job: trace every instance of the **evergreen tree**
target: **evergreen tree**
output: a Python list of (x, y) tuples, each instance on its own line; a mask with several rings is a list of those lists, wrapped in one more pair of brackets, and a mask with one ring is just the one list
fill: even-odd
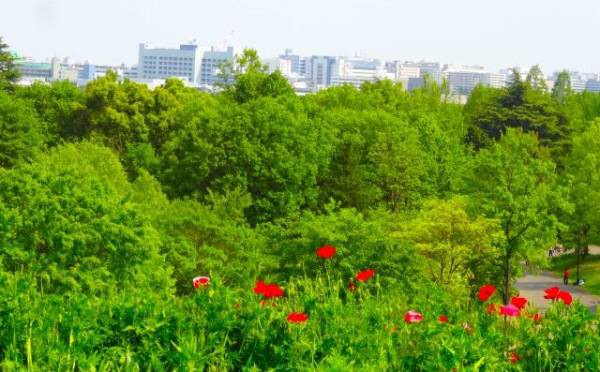
[(558, 74), (557, 79), (554, 86), (552, 90), (552, 97), (560, 103), (565, 103), (566, 98), (572, 93), (571, 86), (571, 81), (569, 72), (567, 70), (563, 70)]
[(534, 65), (530, 69), (526, 78), (526, 82), (531, 88), (545, 92), (547, 92), (548, 87), (547, 86), (546, 81), (539, 65)]
[(7, 49), (8, 45), (3, 42), (2, 37), (0, 37), (0, 90), (7, 90), (12, 91), (14, 87), (20, 76), (20, 73), (14, 64), (15, 58)]

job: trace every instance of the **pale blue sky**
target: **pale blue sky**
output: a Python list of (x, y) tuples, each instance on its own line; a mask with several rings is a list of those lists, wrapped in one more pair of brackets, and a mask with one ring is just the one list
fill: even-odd
[(600, 71), (600, 0), (310, 0), (94, 0), (0, 0), (0, 35), (21, 54), (37, 58), (68, 56), (97, 63), (136, 63), (138, 42), (173, 45), (195, 38), (201, 45), (220, 44), (233, 33), (236, 45), (255, 47), (263, 57), (276, 56), (289, 47), (302, 54), (353, 55), (357, 53), (385, 59), (416, 60), (424, 59), (447, 63), (482, 64), (494, 69), (514, 65), (529, 66), (539, 62), (546, 73), (561, 67), (586, 71)]

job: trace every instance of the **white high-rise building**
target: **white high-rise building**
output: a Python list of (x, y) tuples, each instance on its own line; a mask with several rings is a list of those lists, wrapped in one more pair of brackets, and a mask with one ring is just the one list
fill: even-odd
[(291, 72), (300, 76), (305, 75), (306, 73), (306, 58), (299, 56), (301, 55), (294, 54), (291, 49), (286, 49), (284, 54), (279, 56), (281, 57), (279, 58), (289, 61), (291, 65)]
[(446, 65), (443, 72), (444, 77), (447, 81), (452, 92), (453, 93), (460, 96), (468, 96), (474, 88), (479, 84), (487, 86), (491, 86), (496, 88), (500, 88), (506, 86), (506, 75), (501, 73), (495, 73), (487, 71), (483, 66), (472, 66), (450, 65)]
[(396, 67), (394, 72), (394, 76), (396, 80), (403, 81), (408, 81), (409, 78), (416, 78), (420, 77), (420, 67), (413, 64), (407, 63), (402, 63), (396, 62)]
[(598, 93), (600, 93), (600, 79), (591, 79), (586, 82), (586, 91)]
[(279, 58), (274, 58), (270, 59), (266, 59), (262, 61), (267, 67), (269, 73), (274, 73), (272, 72), (278, 71), (284, 76), (289, 77), (293, 76), (292, 67), (292, 63), (289, 59)]
[(200, 76), (197, 83), (202, 86), (214, 86), (219, 80), (219, 74), (224, 63), (234, 63), (238, 51), (233, 47), (228, 47), (225, 49), (220, 49), (213, 47), (209, 49), (202, 49)]
[(166, 79), (172, 77), (178, 77), (191, 83), (195, 83), (199, 80), (201, 61), (201, 50), (195, 43), (181, 44), (179, 49), (173, 48), (160, 48), (141, 43), (139, 47), (138, 72), (138, 78), (143, 79)]
[(359, 88), (364, 82), (371, 82), (384, 79), (394, 79), (394, 74), (387, 72), (384, 64), (380, 60), (358, 57), (346, 58), (348, 57), (342, 57), (337, 59), (332, 68), (331, 85), (338, 85), (349, 84)]
[(336, 64), (337, 58), (329, 56), (312, 56), (306, 59), (306, 83), (309, 90), (316, 91), (331, 85), (334, 65)]
[(413, 64), (418, 67), (420, 71), (420, 76), (418, 77), (424, 78), (427, 76), (440, 85), (442, 82), (442, 77), (441, 66), (439, 62), (429, 62), (421, 61), (419, 62), (414, 62)]
[(211, 86), (217, 82), (221, 65), (225, 62), (234, 62), (236, 54), (234, 47), (229, 47), (224, 50), (220, 50), (216, 48), (200, 47), (194, 42), (183, 44), (178, 48), (159, 48), (151, 46), (147, 44), (140, 44), (139, 49), (139, 57), (137, 71), (138, 78), (143, 80), (148, 79), (166, 79), (172, 77), (176, 77), (198, 86), (206, 85)]

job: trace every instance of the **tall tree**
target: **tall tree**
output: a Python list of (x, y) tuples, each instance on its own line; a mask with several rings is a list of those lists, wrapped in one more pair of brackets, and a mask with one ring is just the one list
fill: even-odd
[(565, 103), (568, 96), (572, 94), (571, 84), (571, 80), (569, 72), (567, 70), (563, 70), (558, 74), (557, 79), (553, 87), (552, 92), (552, 97), (560, 103)]
[(547, 86), (546, 80), (541, 69), (539, 65), (533, 65), (530, 69), (526, 78), (526, 82), (531, 88), (543, 91), (543, 92), (547, 92), (548, 87)]
[(500, 258), (500, 253), (495, 244), (497, 239), (499, 242), (501, 233), (497, 221), (480, 216), (473, 219), (467, 212), (467, 201), (463, 198), (455, 197), (449, 200), (431, 200), (426, 202), (423, 209), (415, 219), (406, 225), (407, 231), (403, 234), (411, 241), (415, 243), (417, 252), (427, 259), (428, 272), (433, 281), (449, 289), (463, 291), (467, 288), (469, 283), (476, 285), (493, 279), (500, 272), (493, 263)]
[(513, 69), (513, 78), (511, 82), (506, 88), (499, 90), (492, 88), (481, 88), (482, 92), (474, 92), (464, 109), (469, 128), (468, 140), (477, 148), (488, 146), (502, 135), (509, 128), (519, 128), (525, 132), (535, 133), (543, 146), (550, 148), (554, 160), (558, 160), (568, 152), (570, 135), (569, 117), (565, 111), (564, 105), (560, 105), (546, 93), (538, 89), (534, 89), (528, 84), (522, 81), (518, 72)]
[(391, 119), (387, 121), (385, 126), (375, 135), (375, 141), (369, 150), (368, 157), (372, 164), (375, 177), (374, 181), (380, 190), (384, 202), (391, 211), (396, 211), (413, 207), (419, 202), (423, 187), (421, 178), (425, 172), (424, 161), (425, 156), (420, 147), (416, 131), (401, 121)]
[(241, 104), (260, 97), (268, 97), (289, 96), (294, 94), (292, 87), (284, 76), (278, 71), (269, 74), (267, 70), (267, 66), (261, 63), (256, 50), (252, 49), (245, 49), (242, 54), (236, 57), (235, 62), (231, 63), (224, 63), (221, 67), (219, 87), (224, 90), (225, 94)]
[(7, 90), (12, 91), (14, 87), (20, 76), (20, 72), (16, 67), (14, 62), (16, 58), (7, 50), (8, 46), (3, 40), (0, 36), (0, 90)]
[(574, 248), (577, 259), (576, 277), (580, 280), (580, 265), (584, 254), (587, 250), (588, 246), (593, 239), (598, 237), (600, 221), (600, 119), (597, 119), (585, 132), (575, 137), (573, 141), (573, 148), (565, 163), (565, 178), (568, 187), (570, 199), (574, 207), (571, 213), (566, 214), (564, 218), (567, 228), (563, 235), (566, 245)]
[(524, 133), (518, 129), (510, 129), (499, 141), (487, 149), (482, 149), (475, 158), (469, 185), (476, 209), (488, 217), (496, 219), (500, 222), (504, 237), (502, 246), (503, 296), (506, 304), (510, 296), (510, 287), (515, 265), (519, 258), (525, 258), (537, 251), (544, 249), (555, 240), (558, 222), (552, 211), (558, 208), (567, 209), (569, 205), (564, 190), (556, 185), (555, 164), (549, 160), (534, 135)]

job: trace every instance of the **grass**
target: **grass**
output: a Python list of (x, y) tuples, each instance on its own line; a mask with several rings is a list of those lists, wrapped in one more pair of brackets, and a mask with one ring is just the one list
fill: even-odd
[[(585, 281), (584, 288), (593, 294), (600, 295), (600, 255), (589, 255), (584, 258), (580, 266), (580, 277)], [(568, 268), (571, 274), (570, 282), (574, 282), (576, 279), (576, 257), (572, 254), (568, 254), (553, 259), (551, 265), (551, 270), (556, 273), (561, 277), (565, 268)]]

